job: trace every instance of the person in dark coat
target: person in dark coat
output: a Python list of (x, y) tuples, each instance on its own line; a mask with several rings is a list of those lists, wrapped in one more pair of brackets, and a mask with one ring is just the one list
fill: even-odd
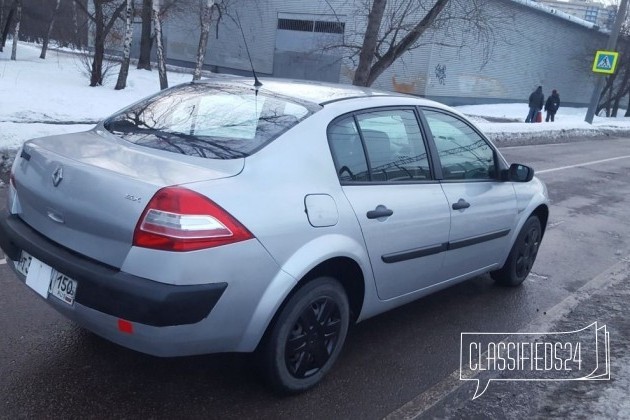
[(529, 99), (529, 112), (525, 121), (527, 123), (536, 122), (536, 117), (537, 113), (541, 111), (543, 107), (544, 101), (544, 94), (543, 96), (542, 86), (538, 86), (536, 90), (530, 94)]
[(554, 122), (555, 115), (560, 105), (560, 100), (559, 93), (554, 89), (549, 97), (546, 102), (544, 108), (547, 113), (546, 118), (546, 122)]

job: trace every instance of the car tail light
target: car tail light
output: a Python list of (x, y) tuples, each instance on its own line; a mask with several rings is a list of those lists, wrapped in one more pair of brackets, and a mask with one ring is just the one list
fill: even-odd
[(239, 242), (253, 238), (253, 236), (245, 227), (222, 208), (209, 199), (193, 191), (180, 187), (167, 187), (158, 191), (150, 201), (144, 211), (135, 229), (133, 241), (133, 246), (172, 251), (190, 251), (214, 247)]

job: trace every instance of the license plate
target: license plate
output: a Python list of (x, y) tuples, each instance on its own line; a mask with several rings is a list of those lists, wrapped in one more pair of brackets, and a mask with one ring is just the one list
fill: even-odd
[(53, 269), (52, 272), (49, 293), (70, 305), (73, 304), (76, 293), (78, 282), (75, 280), (68, 277), (64, 274), (57, 271)]
[(14, 263), (17, 271), (26, 276), (26, 284), (43, 297), (46, 299), (49, 293), (57, 298), (70, 305), (73, 304), (76, 293), (78, 282), (35, 258), (23, 250), (20, 259)]

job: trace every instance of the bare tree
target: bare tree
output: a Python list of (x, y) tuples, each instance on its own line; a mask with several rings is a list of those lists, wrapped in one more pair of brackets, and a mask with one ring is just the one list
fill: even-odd
[(153, 0), (152, 11), (153, 23), (155, 30), (155, 34), (158, 63), (158, 68), (160, 83), (160, 89), (164, 89), (168, 88), (168, 83), (165, 60), (165, 55), (162, 36), (161, 9), (161, 0)]
[(48, 28), (43, 41), (43, 44), (40, 56), (41, 59), (45, 59), (47, 51), (50, 38), (59, 9), (60, 8), (61, 0), (56, 0), (55, 6), (52, 13), (51, 18), (49, 22)]
[[(604, 110), (606, 117), (616, 117), (621, 103), (622, 99), (630, 94), (630, 15), (627, 15), (621, 27), (615, 50), (620, 53), (615, 73), (607, 76), (605, 80), (605, 84), (600, 94), (599, 102), (595, 110), (595, 115), (599, 115)], [(589, 50), (585, 57), (580, 57), (580, 61), (591, 60), (594, 52)], [(628, 98), (628, 108), (624, 116), (626, 117), (630, 116), (630, 96)]]
[[(617, 116), (622, 98), (630, 93), (630, 68), (626, 64), (623, 68), (623, 75), (621, 79), (620, 86), (613, 100), (612, 106), (611, 117), (617, 117)], [(630, 112), (630, 110), (626, 110), (625, 116), (628, 116), (628, 112)]]
[[(371, 86), (389, 67), (406, 53), (421, 46), (431, 43), (460, 49), (467, 45), (480, 45), (484, 48), (483, 57), (486, 61), (489, 58), (494, 40), (494, 33), (500, 26), (511, 23), (514, 17), (504, 12), (493, 11), (489, 0), (355, 0), (355, 16), (366, 16), (366, 31), (346, 34), (343, 45), (327, 46), (326, 49), (341, 48), (346, 51), (345, 55), (357, 65), (354, 73), (353, 84), (363, 86)], [(448, 35), (438, 41), (434, 35), (440, 31)], [(433, 38), (426, 38), (430, 33)]]
[[(616, 117), (618, 113), (619, 108), (622, 99), (630, 93), (630, 38), (622, 34), (617, 45), (617, 49), (620, 53), (616, 72), (606, 78), (606, 83), (600, 97), (600, 100), (596, 109), (595, 115), (599, 115), (600, 111), (605, 111), (606, 117)], [(630, 116), (630, 103), (629, 108), (626, 112), (625, 116)]]
[(126, 6), (126, 1), (114, 0), (92, 0), (94, 9), (94, 13), (89, 12), (83, 3), (78, 0), (75, 0), (75, 4), (87, 15), (89, 19), (94, 25), (94, 54), (91, 67), (90, 76), (90, 87), (102, 85), (104, 76), (103, 71), (103, 61), (105, 53), (105, 44), (107, 36), (113, 28), (116, 21)]
[(22, 0), (16, 0), (16, 10), (15, 17), (16, 15), (16, 20), (13, 38), (13, 43), (12, 47), (11, 60), (16, 61), (17, 47), (19, 36), (20, 25), (22, 12)]
[(205, 57), (212, 18), (213, 12), (215, 8), (220, 12), (216, 2), (213, 0), (200, 0), (200, 22), (201, 28), (199, 44), (197, 54), (197, 60), (195, 69), (193, 75), (193, 80), (199, 80), (201, 77), (201, 73)]
[(125, 25), (125, 35), (123, 47), (123, 58), (121, 64), (117, 82), (114, 90), (120, 90), (125, 88), (129, 69), (131, 45), (133, 36), (134, 0), (126, 0)]

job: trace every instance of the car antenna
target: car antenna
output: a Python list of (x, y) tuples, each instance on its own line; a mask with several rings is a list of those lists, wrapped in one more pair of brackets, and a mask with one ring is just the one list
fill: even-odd
[(236, 11), (236, 15), (238, 23), (239, 28), (241, 32), (244, 42), (246, 50), (252, 71), (255, 80), (254, 82), (254, 86), (256, 94), (257, 96), (259, 88), (263, 85), (258, 79), (254, 68), (252, 59), (249, 51), (247, 42), (244, 33), (238, 12)]

